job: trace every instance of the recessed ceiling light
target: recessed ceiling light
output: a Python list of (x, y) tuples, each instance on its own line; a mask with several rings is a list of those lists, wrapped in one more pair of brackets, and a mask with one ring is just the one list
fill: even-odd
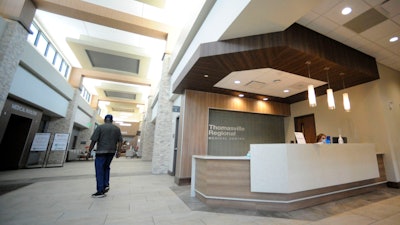
[(264, 101), (267, 101), (269, 99), (267, 98), (263, 98)]
[(286, 89), (282, 92), (286, 93), (291, 92), (287, 89)]
[(341, 13), (344, 15), (347, 15), (351, 13), (352, 9), (349, 7), (344, 7), (346, 8), (342, 9)]
[(208, 75), (204, 75), (205, 78), (208, 78), (210, 76)]
[(235, 84), (239, 84), (242, 83), (238, 80), (235, 80), (234, 82)]
[(389, 41), (391, 42), (395, 42), (398, 41), (398, 37), (396, 36), (391, 38), (390, 39)]
[(244, 97), (244, 94), (240, 94), (237, 96), (241, 97)]

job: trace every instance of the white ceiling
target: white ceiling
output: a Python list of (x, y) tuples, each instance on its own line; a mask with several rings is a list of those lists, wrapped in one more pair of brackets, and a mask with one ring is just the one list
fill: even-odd
[[(303, 92), (307, 90), (309, 83), (315, 87), (318, 87), (326, 84), (326, 82), (308, 78), (301, 76), (270, 68), (262, 68), (264, 69), (259, 69), (239, 71), (232, 72), (213, 86), (226, 89), (236, 90), (249, 93), (255, 93), (267, 96), (274, 96), (284, 98)], [(234, 81), (241, 81), (237, 82)]]
[[(121, 0), (85, 0), (84, 2), (91, 3), (165, 24), (170, 30), (168, 39), (164, 40), (92, 23), (38, 10), (35, 18), (68, 60), (73, 67), (95, 71), (89, 78), (100, 80), (96, 82), (84, 82), (88, 89), (99, 95), (100, 100), (106, 100), (120, 107), (123, 101), (104, 97), (99, 92), (111, 86), (115, 89), (127, 92), (137, 93), (141, 91), (135, 86), (125, 84), (118, 86), (121, 79), (120, 76), (112, 79), (107, 79), (107, 75), (96, 76), (103, 71), (96, 68), (88, 68), (82, 57), (78, 52), (88, 46), (93, 49), (133, 56), (149, 58), (152, 63), (147, 63), (144, 77), (135, 77), (135, 83), (144, 83), (145, 93), (140, 94), (144, 100), (126, 103), (126, 107), (136, 108), (140, 105), (146, 104), (147, 95), (151, 93), (149, 84), (156, 88), (161, 70), (161, 59), (164, 53), (170, 51), (178, 39), (179, 31), (195, 20), (205, 0), (192, 1), (182, 0), (135, 1)], [(295, 22), (318, 32), (376, 58), (377, 62), (400, 71), (400, 41), (392, 43), (388, 39), (393, 36), (400, 36), (400, 0), (309, 0), (305, 1), (291, 0), (251, 0), (247, 7), (225, 32), (221, 39), (234, 38), (283, 30)], [(345, 23), (367, 11), (373, 7), (389, 19), (360, 33), (354, 32), (344, 26)], [(128, 119), (125, 112), (113, 112), (112, 107), (108, 106), (109, 113), (124, 114), (125, 121), (139, 121), (143, 114), (132, 114)], [(352, 13), (346, 16), (341, 15), (340, 11), (344, 6), (349, 6), (353, 9)], [(282, 88), (294, 85), (294, 82), (280, 82)], [(225, 79), (236, 79), (241, 78), (239, 73)], [(166, 5), (164, 10), (153, 5)], [(73, 45), (77, 43), (80, 47), (74, 49)], [(309, 82), (306, 78), (297, 82)], [(245, 71), (241, 77), (249, 76)], [(253, 76), (245, 79), (255, 79)], [(231, 85), (232, 89), (237, 87)]]
[[(396, 36), (400, 38), (400, 1), (398, 0), (337, 0), (325, 0), (310, 12), (303, 16), (298, 22), (300, 24), (342, 43), (358, 50), (376, 58), (377, 62), (385, 65), (400, 71), (400, 41), (392, 43), (388, 41), (391, 37)], [(373, 7), (386, 16), (387, 20), (358, 34), (343, 26), (347, 22), (365, 12)], [(341, 15), (341, 11), (345, 6), (349, 6), (353, 9), (352, 13), (346, 16)]]
[[(161, 73), (162, 59), (165, 52), (169, 51), (170, 45), (175, 42), (178, 37), (177, 33), (189, 22), (194, 20), (204, 0), (187, 1), (183, 0), (144, 0), (140, 1), (116, 0), (85, 0), (85, 2), (150, 20), (159, 22), (164, 28), (169, 30), (168, 41), (131, 32), (72, 18), (38, 9), (35, 18), (43, 30), (73, 67), (82, 69), (84, 76), (82, 83), (89, 92), (98, 98), (99, 106), (102, 110), (102, 116), (108, 113), (113, 114), (116, 121), (121, 120), (129, 122), (137, 122), (142, 120), (148, 98), (152, 91), (151, 87), (156, 88)], [(140, 60), (139, 73), (130, 73), (103, 68), (93, 66), (87, 54), (87, 50), (99, 52), (120, 57), (125, 57)], [(137, 97), (133, 99), (125, 99), (117, 96), (125, 96), (129, 94)], [(113, 92), (113, 97), (105, 96), (106, 92)], [(41, 2), (53, 2), (53, 0), (37, 1), (39, 6)], [(121, 15), (111, 15), (111, 11), (109, 17)], [(143, 24), (149, 22), (143, 20)]]

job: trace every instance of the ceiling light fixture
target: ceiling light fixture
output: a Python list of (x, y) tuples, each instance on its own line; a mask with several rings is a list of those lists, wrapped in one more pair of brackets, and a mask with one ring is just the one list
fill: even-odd
[(244, 94), (239, 94), (238, 96), (242, 98), (243, 96), (244, 98)]
[(393, 42), (394, 42), (398, 41), (398, 37), (396, 36), (393, 37), (389, 39), (391, 40), (388, 41)]
[(289, 91), (291, 90), (286, 89), (282, 91), (285, 93), (291, 92)]
[(333, 90), (330, 87), (329, 77), (328, 72), (330, 68), (329, 67), (325, 67), (324, 69), (326, 72), (327, 80), (328, 84), (328, 88), (326, 92), (327, 94), (328, 108), (331, 110), (335, 109), (335, 102), (333, 94)]
[[(343, 103), (344, 109), (346, 112), (350, 112), (351, 107), (348, 93), (346, 92), (344, 93), (343, 94)], [(345, 89), (344, 74), (345, 73), (340, 73), (340, 74), (342, 78), (343, 85), (343, 89)]]
[(262, 99), (265, 101), (267, 101), (269, 99), (266, 97)]
[(235, 84), (239, 84), (242, 83), (238, 80), (235, 80), (234, 82)]
[(343, 8), (341, 12), (342, 14), (343, 15), (347, 15), (351, 13), (352, 9), (350, 7), (346, 7), (344, 8)]
[[(308, 87), (308, 92), (309, 106), (312, 107), (316, 107), (317, 105), (315, 92), (314, 87), (312, 84), (309, 84)], [(306, 63), (308, 70), (308, 75), (311, 80), (310, 70), (310, 66), (311, 62), (310, 61), (306, 61), (305, 65)]]
[(208, 75), (204, 75), (205, 78), (208, 78), (210, 76)]

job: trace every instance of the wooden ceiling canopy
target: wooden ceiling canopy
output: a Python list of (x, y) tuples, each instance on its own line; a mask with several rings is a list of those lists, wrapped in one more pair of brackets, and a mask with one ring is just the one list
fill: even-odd
[[(237, 96), (238, 92), (212, 86), (232, 72), (236, 71), (265, 68), (271, 68), (303, 76), (308, 77), (307, 61), (311, 61), (310, 70), (311, 78), (327, 82), (325, 67), (329, 67), (329, 80), (331, 88), (335, 91), (343, 89), (343, 81), (346, 88), (372, 81), (379, 78), (376, 62), (374, 58), (311, 30), (298, 24), (294, 24), (284, 31), (202, 44), (193, 55), (180, 75), (173, 85), (174, 93), (183, 93), (187, 89), (231, 95)], [(286, 98), (280, 98), (272, 96), (267, 96), (271, 100), (290, 104), (307, 99), (307, 93), (303, 92)], [(317, 96), (326, 94), (327, 84), (315, 89)], [(265, 96), (252, 93), (245, 93), (246, 97), (260, 99)], [(203, 77), (208, 74), (208, 78)]]

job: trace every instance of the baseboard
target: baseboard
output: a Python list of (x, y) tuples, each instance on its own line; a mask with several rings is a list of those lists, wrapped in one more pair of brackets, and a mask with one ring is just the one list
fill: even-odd
[(387, 187), (400, 189), (400, 182), (394, 182), (388, 181), (387, 183)]
[(180, 186), (183, 185), (189, 185), (191, 184), (191, 180), (190, 176), (189, 178), (181, 178), (175, 177), (175, 183)]

